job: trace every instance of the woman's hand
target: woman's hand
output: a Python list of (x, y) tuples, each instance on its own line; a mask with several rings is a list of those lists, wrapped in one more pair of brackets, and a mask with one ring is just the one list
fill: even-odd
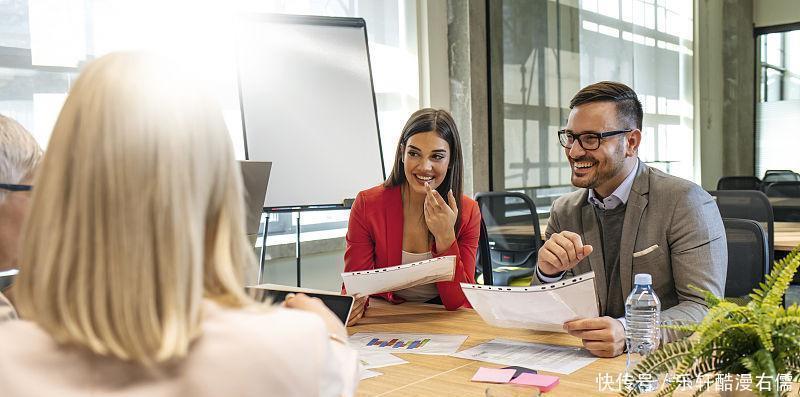
[(347, 333), (342, 323), (324, 304), (319, 298), (313, 298), (301, 293), (294, 294), (288, 293), (283, 303), (284, 307), (306, 311), (314, 313), (320, 316), (323, 320), (329, 333), (337, 335), (345, 341), (347, 338)]
[(348, 319), (347, 326), (353, 326), (363, 317), (365, 313), (368, 296), (358, 295), (354, 295), (354, 302)]
[(450, 247), (455, 240), (454, 226), (458, 215), (458, 207), (451, 189), (448, 193), (448, 200), (447, 204), (437, 191), (433, 189), (426, 182), (426, 189), (427, 193), (424, 205), (424, 215), (426, 224), (429, 230), (436, 240), (436, 250), (439, 252), (443, 251)]

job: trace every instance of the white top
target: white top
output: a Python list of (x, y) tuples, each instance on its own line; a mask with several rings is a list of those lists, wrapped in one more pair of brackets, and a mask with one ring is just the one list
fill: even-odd
[[(394, 292), (394, 295), (399, 297), (408, 302), (425, 302), (430, 300), (439, 296), (439, 292), (435, 283), (431, 283), (401, 290)], [(402, 256), (401, 260), (402, 264), (406, 264), (430, 259), (433, 257), (431, 252), (417, 253), (402, 251)]]
[(38, 396), (84, 397), (179, 396), (205, 397), (218, 396), (353, 396), (357, 382), (357, 353), (347, 345), (331, 340), (321, 318), (312, 313), (276, 307), (265, 311), (258, 308), (246, 309), (227, 309), (207, 300), (203, 307), (202, 335), (193, 343), (187, 357), (174, 365), (164, 365), (153, 371), (112, 358), (98, 356), (84, 349), (60, 346), (36, 324), (28, 321), (8, 321), (0, 324), (0, 388), (3, 397)]

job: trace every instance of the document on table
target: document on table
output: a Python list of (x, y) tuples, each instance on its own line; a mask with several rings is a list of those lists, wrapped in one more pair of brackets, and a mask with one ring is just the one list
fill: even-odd
[(461, 287), (470, 303), (484, 321), (493, 326), (508, 328), (521, 328), (541, 331), (564, 332), (562, 325), (565, 322), (581, 318), (599, 317), (597, 301), (594, 284), (594, 271), (554, 283), (524, 287), (487, 286), (483, 285), (461, 283)]
[(408, 363), (409, 362), (386, 352), (370, 350), (363, 350), (358, 352), (360, 363), (362, 368), (367, 370)]
[(451, 355), (455, 357), (504, 365), (525, 367), (538, 370), (563, 374), (570, 374), (598, 359), (582, 348), (532, 343), (501, 339), (495, 339)]
[(341, 273), (348, 295), (360, 294), (367, 295), (400, 290), (441, 281), (453, 281), (455, 270), (455, 256), (445, 256), (397, 266), (369, 270)]
[(467, 339), (467, 335), (433, 334), (399, 333), (357, 333), (349, 337), (349, 344), (361, 352), (366, 351), (377, 351), (394, 354), (409, 353), (435, 355), (450, 355), (456, 352), (463, 342)]
[(359, 380), (363, 380), (383, 375), (383, 373), (375, 371), (364, 369), (359, 374)]

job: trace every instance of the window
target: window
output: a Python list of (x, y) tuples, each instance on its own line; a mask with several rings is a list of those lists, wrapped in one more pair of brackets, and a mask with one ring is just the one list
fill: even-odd
[(796, 155), (795, 145), (797, 132), (792, 126), (800, 125), (800, 30), (759, 35), (757, 43), (759, 54), (758, 76), (759, 86), (756, 108), (756, 175), (761, 176), (769, 169), (789, 169), (800, 172), (800, 160)]
[(619, 81), (629, 85), (637, 92), (644, 107), (643, 140), (639, 155), (648, 164), (687, 179), (693, 179), (693, 83), (692, 79), (693, 33), (693, 1), (687, 0), (582, 0), (575, 3), (540, 0), (502, 0), (502, 29), (490, 29), (490, 34), (501, 34), (502, 40), (490, 37), (490, 42), (503, 44), (489, 48), (495, 60), (502, 60), (502, 65), (491, 65), (502, 70), (502, 82), (492, 87), (502, 87), (502, 103), (493, 105), (493, 116), (504, 120), (502, 131), (493, 131), (493, 142), (503, 142), (494, 146), (492, 156), (494, 190), (523, 190), (532, 197), (541, 211), (547, 211), (553, 199), (570, 190), (570, 169), (558, 140), (556, 131), (564, 126), (569, 112), (569, 100), (582, 87), (601, 80)]

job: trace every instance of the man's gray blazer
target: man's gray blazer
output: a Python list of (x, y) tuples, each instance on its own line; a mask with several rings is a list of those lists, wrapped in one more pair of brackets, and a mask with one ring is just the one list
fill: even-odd
[[(702, 295), (687, 287), (690, 284), (723, 296), (727, 270), (727, 246), (724, 228), (717, 205), (710, 195), (696, 184), (649, 167), (640, 161), (627, 204), (620, 246), (620, 264), (621, 286), (625, 295), (632, 290), (634, 274), (647, 273), (652, 275), (654, 289), (661, 301), (662, 309), (661, 320), (700, 322), (707, 312)], [(607, 287), (600, 229), (593, 207), (588, 201), (588, 189), (580, 189), (557, 199), (553, 204), (546, 232), (547, 240), (555, 232), (570, 231), (581, 235), (583, 243), (593, 245), (594, 251), (574, 267), (570, 276), (594, 271), (600, 314), (605, 314)], [(672, 341), (678, 338), (678, 333), (668, 331), (661, 334), (665, 341)]]

